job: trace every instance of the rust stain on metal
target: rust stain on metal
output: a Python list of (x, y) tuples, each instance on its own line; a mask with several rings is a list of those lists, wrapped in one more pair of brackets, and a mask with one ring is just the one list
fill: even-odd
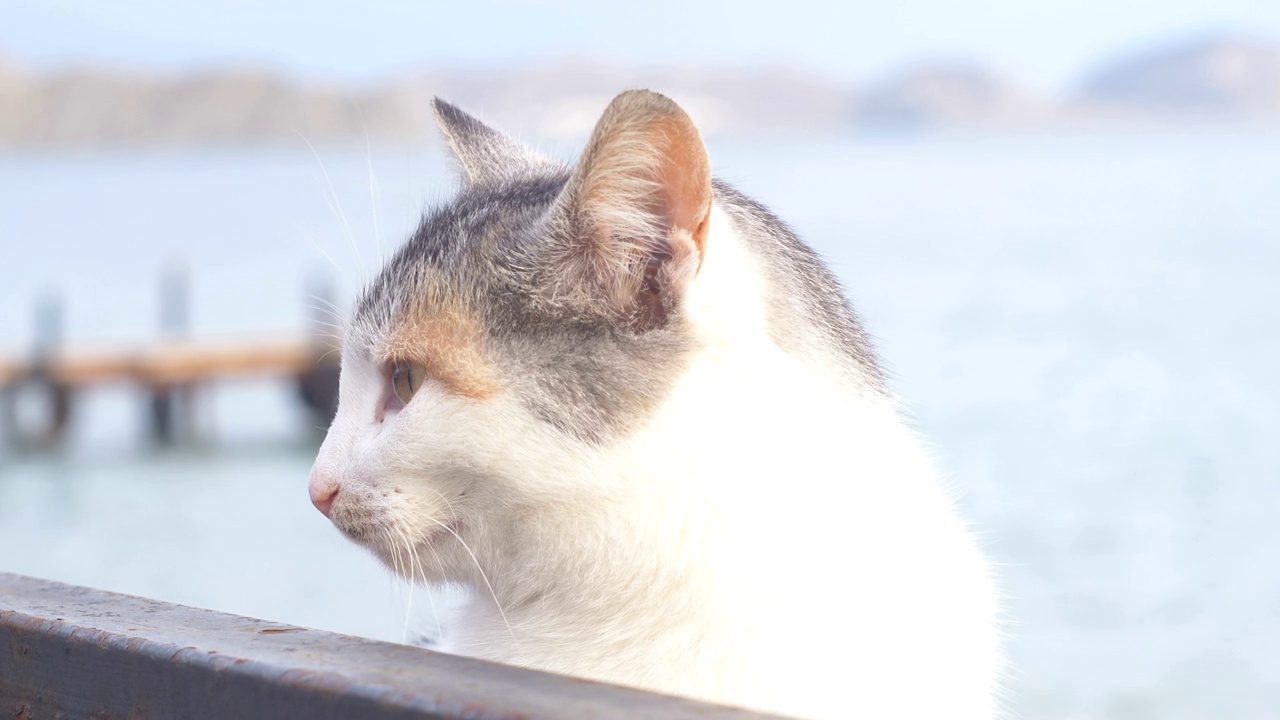
[(290, 670), (279, 676), (278, 682), (327, 696), (334, 697), (340, 696), (351, 691), (354, 685), (349, 679), (335, 673), (319, 672), (308, 670)]
[[(472, 703), (461, 707), (458, 713), (458, 717), (465, 718), (481, 718), (486, 717), (490, 709), (485, 704)], [(504, 716), (504, 720), (533, 720), (533, 716), (525, 713), (510, 713)], [(619, 708), (619, 712), (623, 711)]]

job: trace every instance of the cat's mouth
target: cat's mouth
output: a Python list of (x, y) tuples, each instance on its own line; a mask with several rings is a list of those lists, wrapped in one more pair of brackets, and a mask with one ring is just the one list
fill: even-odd
[(462, 523), (454, 519), (436, 521), (424, 528), (411, 528), (400, 525), (365, 523), (334, 523), (347, 537), (369, 550), (381, 562), (394, 573), (408, 579), (424, 580), (439, 571), (442, 548), (452, 541), (461, 542)]
[(340, 496), (329, 515), (331, 523), (351, 540), (374, 549), (388, 544), (398, 546), (423, 546), (434, 545), (449, 537), (458, 536), (463, 524), (451, 514), (441, 518), (419, 511), (411, 505), (400, 506), (395, 504), (372, 504), (359, 497), (345, 498)]

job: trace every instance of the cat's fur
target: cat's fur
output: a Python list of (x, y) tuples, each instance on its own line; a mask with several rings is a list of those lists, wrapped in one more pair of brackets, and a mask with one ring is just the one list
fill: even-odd
[[(706, 152), (693, 123), (675, 103), (656, 93), (632, 90), (612, 101), (575, 168), (552, 164), (448, 104), (436, 102), (437, 117), (466, 178), (458, 198), (433, 210), (358, 301), (344, 343), (339, 411), (311, 474), (311, 496), (340, 529), (402, 574), (417, 581), (462, 583), (473, 596), (444, 638), (445, 647), (460, 654), (799, 716), (869, 718), (992, 718), (999, 656), (989, 571), (928, 460), (888, 396), (872, 351), (833, 276), (807, 247), (765, 208), (711, 178)], [(388, 362), (417, 362), (431, 378), (401, 410), (391, 395)]]

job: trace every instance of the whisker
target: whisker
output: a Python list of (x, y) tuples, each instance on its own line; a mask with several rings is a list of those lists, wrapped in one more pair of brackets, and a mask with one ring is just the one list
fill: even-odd
[(426, 486), (422, 488), (434, 493), (444, 502), (449, 512), (450, 519), (457, 519), (458, 515), (454, 509), (448, 497), (441, 492), (433, 488)]
[(323, 345), (328, 348), (330, 352), (340, 351), (342, 344), (341, 338), (329, 332), (313, 334), (311, 339), (316, 342)]
[(416, 571), (412, 564), (412, 550), (407, 538), (402, 536), (406, 549), (410, 554), (410, 558), (409, 573), (411, 577), (408, 581), (408, 596), (405, 611), (405, 615), (402, 630), (402, 643), (408, 644), (409, 638), (409, 629), (412, 617), (412, 613), (414, 594), (417, 584), (412, 577)]
[[(343, 326), (336, 323), (317, 318), (310, 321), (314, 324), (320, 327), (324, 327), (339, 332), (343, 330)], [(314, 309), (320, 310), (320, 308), (311, 308)]]
[(332, 202), (326, 197), (326, 201), (341, 223), (353, 250), (360, 269), (360, 284), (364, 285), (364, 271), (365, 267), (363, 259), (342, 207), (334, 186), (323, 162), (313, 144), (302, 133), (297, 134), (307, 145), (318, 164), (328, 188)]
[(342, 328), (331, 323), (316, 320), (318, 321), (312, 321), (315, 327), (324, 331), (321, 335), (327, 336), (331, 338), (336, 339), (342, 335)]
[[(439, 613), (433, 602), (432, 605), (432, 610), (435, 615), (435, 619), (437, 628), (437, 641), (443, 644), (443, 636), (444, 636)], [(438, 552), (429, 544), (427, 547), (434, 557), (442, 577), (445, 577), (445, 566), (442, 558)], [(428, 589), (431, 583), (427, 583)]]
[(315, 329), (324, 331), (320, 334), (335, 338), (339, 338), (345, 335), (345, 326), (318, 318), (312, 318), (310, 323)]
[(398, 581), (402, 575), (400, 568), (399, 553), (399, 549), (388, 531), (384, 528), (382, 533), (386, 540), (387, 547), (391, 550), (392, 571), (389, 578), (392, 587), (398, 590), (399, 586)]
[(336, 310), (329, 306), (322, 305), (309, 302), (307, 306), (310, 310), (321, 313), (331, 321), (340, 322), (345, 318), (344, 314)]
[[(400, 558), (400, 543), (392, 535), (388, 528), (382, 527), (381, 531), (391, 552), (395, 578), (404, 580), (405, 573)], [(414, 584), (411, 579), (408, 583), (408, 594), (406, 606), (404, 610), (404, 621), (402, 631), (402, 643), (408, 644), (408, 629), (411, 616), (414, 587)], [(403, 534), (399, 540), (404, 540)]]
[(384, 536), (387, 537), (387, 546), (392, 548), (392, 566), (393, 572), (396, 577), (399, 577), (399, 554), (398, 549), (392, 541), (392, 535), (384, 529), (383, 532)]
[(365, 136), (371, 206), (372, 210), (375, 244), (379, 265), (381, 265), (383, 259), (378, 220), (378, 206), (375, 189), (376, 185), (374, 177), (369, 131), (361, 108), (357, 103), (356, 108)]
[[(417, 543), (409, 542), (408, 533), (398, 521), (397, 523), (398, 531), (402, 536), (406, 536), (406, 542), (411, 554), (411, 561), (417, 564), (417, 570), (420, 574), (428, 600), (436, 625), (437, 632), (436, 637), (438, 641), (443, 635), (438, 609), (435, 604), (433, 596), (431, 592), (430, 584), (426, 579), (426, 574), (417, 551)], [(436, 555), (438, 564), (440, 564), (440, 557)]]
[(342, 308), (332, 301), (324, 297), (313, 294), (309, 294), (309, 298), (320, 303), (333, 310), (334, 315), (339, 317), (343, 315)]
[(428, 520), (440, 526), (456, 538), (471, 558), (491, 595), (509, 634), (513, 642), (518, 642), (511, 625), (491, 583), (474, 553), (461, 537), (449, 526), (430, 516), (426, 516)]
[(337, 263), (327, 251), (325, 251), (315, 239), (313, 235), (305, 230), (295, 222), (294, 224), (295, 230), (304, 235), (313, 248), (321, 254), (338, 272), (346, 284), (351, 285), (351, 279), (344, 268)]

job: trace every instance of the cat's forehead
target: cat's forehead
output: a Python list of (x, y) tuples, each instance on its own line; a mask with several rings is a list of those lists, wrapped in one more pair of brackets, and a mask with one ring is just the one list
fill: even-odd
[(427, 266), (446, 271), (464, 270), (478, 263), (490, 261), (519, 240), (543, 217), (554, 202), (567, 179), (567, 175), (557, 173), (498, 184), (466, 187), (448, 202), (428, 210), (414, 233), (388, 264), (383, 274), (389, 278), (412, 273), (416, 268)]
[(551, 207), (567, 179), (567, 173), (555, 172), (500, 184), (463, 188), (454, 199), (426, 211), (416, 231), (375, 277), (356, 304), (353, 327), (383, 333), (410, 309), (420, 313), (423, 305), (446, 304), (454, 308), (483, 301), (523, 243), (537, 241), (538, 224)]

